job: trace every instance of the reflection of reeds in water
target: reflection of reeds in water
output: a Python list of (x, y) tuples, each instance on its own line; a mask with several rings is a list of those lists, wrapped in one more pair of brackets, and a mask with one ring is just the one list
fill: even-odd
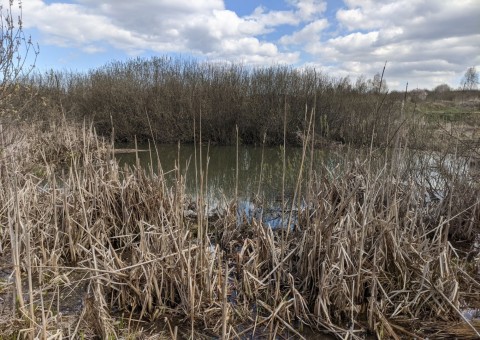
[[(308, 178), (309, 201), (297, 211), (296, 228), (287, 233), (266, 227), (256, 219), (237, 225), (236, 209), (228, 209), (214, 221), (209, 222), (207, 214), (199, 213), (193, 219), (182, 214), (190, 200), (184, 194), (182, 177), (173, 188), (166, 185), (163, 176), (141, 168), (120, 169), (110, 162), (109, 146), (100, 142), (91, 131), (65, 126), (53, 133), (32, 130), (16, 155), (9, 152), (14, 146), (1, 148), (7, 157), (1, 159), (0, 216), (2, 226), (0, 240), (3, 257), (11, 255), (15, 270), (20, 311), (15, 320), (0, 318), (1, 336), (21, 333), (36, 336), (52, 337), (88, 335), (87, 328), (103, 337), (126, 336), (134, 331), (131, 326), (136, 319), (146, 324), (152, 320), (166, 321), (163, 331), (172, 336), (198, 337), (201, 329), (205, 335), (239, 338), (262, 334), (274, 338), (277, 333), (301, 338), (302, 326), (330, 331), (343, 337), (354, 337), (369, 330), (381, 338), (428, 336), (429, 328), (445, 335), (471, 337), (479, 334), (473, 322), (463, 322), (464, 328), (449, 327), (452, 322), (462, 322), (461, 307), (478, 299), (478, 253), (468, 263), (463, 253), (473, 249), (456, 248), (453, 241), (473, 242), (480, 223), (479, 190), (478, 183), (444, 175), (446, 188), (442, 201), (426, 201), (424, 185), (396, 169), (399, 164), (386, 162), (383, 167), (369, 167), (369, 161), (347, 162), (342, 171), (334, 173), (327, 168), (317, 169), (315, 178)], [(55, 294), (59, 285), (75, 288), (80, 272), (91, 288), (84, 300), (82, 319), (69, 328), (61, 322), (62, 316), (53, 314), (53, 306), (62, 303)], [(33, 285), (22, 285), (23, 273), (31, 273)], [(47, 154), (52, 145), (63, 146), (63, 152)], [(187, 327), (171, 328), (180, 320), (186, 321)], [(202, 172), (199, 179), (200, 194), (205, 179)], [(203, 211), (204, 202), (199, 198), (196, 207)], [(296, 194), (306, 198), (306, 191), (297, 190)], [(12, 328), (4, 327), (6, 321), (18, 326)]]

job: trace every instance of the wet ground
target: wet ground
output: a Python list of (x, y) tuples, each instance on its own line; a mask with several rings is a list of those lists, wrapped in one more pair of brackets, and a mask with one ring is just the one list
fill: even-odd
[[(41, 291), (38, 277), (34, 281), (35, 288), (34, 297), (37, 307), (41, 304), (40, 294), (42, 294), (43, 305), (55, 315), (60, 316), (71, 323), (70, 328), (78, 321), (85, 307), (85, 299), (88, 294), (88, 276), (85, 272), (71, 271), (65, 271), (61, 274), (54, 275), (47, 272)], [(9, 325), (8, 321), (14, 314), (15, 304), (13, 267), (9, 263), (9, 257), (3, 256), (0, 260), (0, 329)], [(129, 333), (135, 330), (143, 334), (161, 334), (167, 338), (176, 327), (178, 338), (188, 338), (192, 331), (185, 320), (160, 318), (153, 322), (143, 321), (128, 321)], [(463, 309), (463, 317), (469, 321), (473, 327), (480, 328), (480, 307), (478, 301), (468, 308)], [(329, 340), (337, 339), (333, 335), (304, 327), (300, 332), (305, 339), (317, 340), (324, 339)], [(450, 331), (467, 335), (458, 337), (466, 339), (472, 331), (465, 322), (452, 322)], [(269, 329), (258, 328), (255, 334), (247, 332), (239, 338), (243, 339), (266, 339)], [(208, 332), (196, 329), (193, 336), (198, 339), (219, 339)], [(111, 311), (113, 317), (122, 323), (131, 316), (135, 320), (135, 315), (123, 315), (118, 311)], [(292, 332), (286, 332), (274, 339), (298, 339), (297, 335)], [(27, 279), (23, 274), (22, 279), (25, 301), (28, 301)], [(355, 334), (365, 339), (375, 339), (375, 336), (364, 333)], [(432, 330), (438, 328), (437, 333), (448, 326), (439, 324), (431, 326)]]

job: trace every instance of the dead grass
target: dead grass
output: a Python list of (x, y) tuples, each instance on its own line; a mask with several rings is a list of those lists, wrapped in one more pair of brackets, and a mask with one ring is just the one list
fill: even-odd
[[(12, 308), (0, 317), (1, 337), (83, 338), (150, 337), (146, 324), (156, 323), (159, 338), (222, 336), (226, 338), (243, 338), (254, 335), (268, 335), (271, 339), (280, 334), (301, 338), (303, 326), (329, 331), (339, 337), (355, 339), (369, 331), (381, 338), (425, 337), (437, 329), (443, 335), (479, 336), (478, 325), (463, 319), (461, 310), (480, 289), (478, 266), (478, 249), (473, 248), (473, 240), (480, 231), (480, 187), (468, 174), (452, 173), (445, 165), (440, 182), (431, 183), (419, 172), (408, 166), (403, 149), (396, 149), (387, 162), (374, 165), (374, 154), (335, 170), (324, 168), (310, 174), (307, 204), (295, 214), (293, 230), (272, 230), (256, 220), (238, 225), (234, 209), (229, 209), (215, 222), (209, 221), (199, 198), (197, 219), (184, 216), (184, 208), (191, 199), (184, 194), (183, 179), (179, 175), (176, 186), (168, 187), (161, 172), (155, 175), (151, 169), (131, 168), (119, 169), (110, 147), (97, 138), (91, 129), (67, 124), (42, 132), (33, 127), (0, 148), (0, 249), (5, 265), (1, 268), (10, 273), (0, 288), (1, 299), (11, 298)], [(65, 311), (67, 300), (68, 291), (81, 297), (77, 310)], [(469, 244), (461, 250), (452, 245), (460, 239)], [(2, 137), (5, 141), (13, 131), (4, 131)], [(461, 329), (447, 326), (452, 322), (462, 325)], [(297, 197), (307, 197), (305, 192), (296, 192)], [(435, 192), (443, 194), (436, 200)]]

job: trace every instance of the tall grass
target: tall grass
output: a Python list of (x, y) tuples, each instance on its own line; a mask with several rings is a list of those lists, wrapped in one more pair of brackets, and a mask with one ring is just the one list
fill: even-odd
[[(469, 337), (478, 336), (478, 326), (462, 319), (461, 307), (475, 303), (479, 296), (478, 251), (473, 245), (480, 223), (480, 186), (466, 173), (452, 173), (446, 165), (434, 183), (428, 183), (425, 173), (413, 171), (413, 167), (423, 169), (423, 164), (376, 157), (373, 151), (366, 157), (347, 158), (344, 167), (336, 171), (326, 168), (311, 170), (308, 189), (309, 202), (298, 213), (294, 228), (287, 233), (266, 227), (260, 220), (238, 221), (235, 209), (228, 209), (215, 221), (209, 221), (200, 204), (197, 217), (183, 214), (190, 200), (185, 196), (181, 174), (173, 187), (168, 187), (162, 175), (138, 167), (119, 169), (110, 146), (96, 137), (93, 128), (65, 124), (43, 131), (31, 126), (29, 132), (16, 137), (2, 148), (0, 181), (1, 265), (12, 274), (2, 284), (1, 298), (6, 300), (15, 290), (19, 303), (8, 316), (0, 318), (2, 336), (25, 334), (55, 338), (98, 335), (104, 338), (138, 334), (132, 325), (137, 321), (161, 320), (164, 326), (160, 331), (167, 337), (213, 335), (232, 338), (260, 335), (288, 334), (300, 338), (304, 327), (328, 331), (340, 337), (354, 338), (371, 331), (381, 338), (427, 336), (434, 330), (438, 334)], [(81, 296), (83, 301), (73, 321), (56, 313), (65, 303), (60, 291), (66, 289)], [(174, 327), (184, 320), (190, 327)], [(396, 153), (406, 159), (401, 148)], [(459, 247), (459, 241), (467, 242), (467, 246)], [(310, 136), (311, 129), (305, 129), (305, 135)], [(373, 166), (378, 158), (384, 162)], [(435, 190), (442, 196), (436, 199)]]

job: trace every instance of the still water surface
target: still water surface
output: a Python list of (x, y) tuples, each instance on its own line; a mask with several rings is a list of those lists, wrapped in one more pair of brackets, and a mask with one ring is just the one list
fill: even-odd
[[(225, 196), (227, 200), (235, 198), (236, 179), (238, 167), (238, 199), (244, 199), (252, 198), (257, 195), (268, 200), (275, 199), (282, 191), (283, 163), (283, 149), (279, 147), (269, 147), (239, 146), (237, 163), (237, 154), (235, 146), (203, 146), (201, 151), (203, 176), (206, 180), (206, 187), (204, 191), (208, 197), (220, 197)], [(192, 145), (157, 145), (158, 152), (162, 169), (170, 183), (174, 182), (178, 167), (186, 182), (186, 193), (194, 196), (200, 191), (200, 150)], [(285, 185), (285, 191), (288, 196), (292, 194), (297, 181), (302, 159), (302, 148), (286, 148)], [(138, 152), (140, 165), (148, 169), (153, 165), (154, 171), (158, 172), (156, 152)], [(313, 169), (318, 169), (326, 160), (332, 166), (336, 163), (332, 157), (326, 157), (326, 153), (321, 150), (315, 150), (313, 158)], [(136, 165), (136, 153), (118, 153), (116, 157), (122, 165), (126, 163), (132, 165)], [(305, 162), (304, 170), (305, 176), (309, 171), (311, 154), (309, 153)], [(142, 150), (149, 150), (149, 145), (139, 145), (138, 148)], [(122, 145), (116, 147), (127, 148), (132, 147), (132, 145)]]
[[(200, 155), (200, 148), (193, 145), (157, 145), (161, 166), (168, 184), (173, 185), (179, 173), (185, 179), (185, 193), (194, 199), (200, 192), (200, 168), (204, 178), (203, 193), (209, 208), (222, 207), (228, 202), (237, 199), (240, 216), (243, 212), (248, 216), (254, 216), (259, 202), (263, 202), (262, 207), (269, 210), (270, 215), (264, 213), (264, 222), (273, 226), (280, 223), (278, 213), (281, 209), (283, 176), (285, 179), (285, 191), (286, 207), (290, 206), (298, 179), (302, 162), (302, 148), (285, 148), (285, 173), (283, 169), (283, 149), (279, 147), (270, 147), (238, 146), (238, 163), (236, 146), (202, 146)], [(418, 153), (414, 151), (412, 156), (402, 152), (399, 159), (392, 159), (391, 162), (396, 164), (394, 177), (403, 180), (414, 180), (431, 188), (435, 197), (426, 198), (427, 201), (434, 199), (442, 199), (445, 188), (445, 176), (452, 173), (458, 176), (468, 175), (469, 171), (464, 159), (451, 156), (447, 157), (433, 153)], [(304, 193), (306, 187), (315, 174), (325, 169), (335, 172), (339, 171), (350, 158), (316, 148), (312, 154), (308, 150), (305, 160), (301, 179), (301, 192)], [(149, 152), (149, 144), (144, 144), (137, 147), (145, 152), (138, 152), (139, 162), (142, 167), (158, 172), (158, 162), (154, 148)], [(136, 153), (117, 153), (116, 157), (122, 166), (125, 164), (136, 165)], [(385, 164), (383, 157), (377, 157), (375, 167), (382, 168)], [(134, 145), (117, 145), (117, 148), (134, 148)], [(361, 154), (362, 150), (354, 150), (353, 156)], [(402, 178), (404, 173), (409, 178)], [(265, 216), (269, 216), (266, 221)]]
[[(200, 167), (206, 180), (203, 188), (204, 196), (211, 208), (233, 200), (238, 199), (238, 208), (250, 217), (254, 212), (254, 199), (259, 199), (263, 202), (263, 206), (277, 211), (281, 201), (283, 177), (283, 147), (270, 147), (238, 146), (238, 164), (236, 146), (203, 146), (200, 154), (200, 148), (193, 145), (157, 145), (158, 152), (162, 169), (169, 184), (173, 184), (179, 173), (185, 178), (185, 193), (194, 198), (200, 193)], [(288, 201), (292, 199), (302, 163), (302, 148), (285, 148), (285, 196)], [(303, 188), (308, 185), (309, 171), (320, 169), (323, 163), (330, 167), (334, 167), (338, 162), (333, 155), (317, 149), (311, 156), (310, 150), (305, 158), (301, 184)], [(154, 171), (158, 171), (156, 153), (151, 146), (151, 153), (148, 145), (138, 145), (138, 149), (148, 151), (138, 152), (139, 162), (141, 166), (148, 169), (152, 166)], [(121, 166), (125, 164), (136, 165), (136, 153), (116, 153)], [(132, 145), (117, 145), (117, 148), (132, 148)], [(276, 224), (280, 222), (274, 217), (270, 224)], [(235, 197), (237, 178), (238, 172), (238, 186), (237, 197)]]

